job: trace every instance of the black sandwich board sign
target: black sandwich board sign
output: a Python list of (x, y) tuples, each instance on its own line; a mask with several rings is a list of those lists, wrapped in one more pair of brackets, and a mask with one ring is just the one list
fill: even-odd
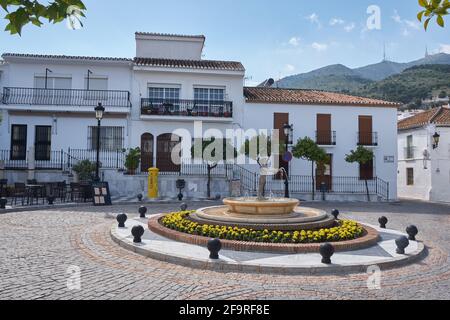
[(92, 184), (93, 192), (93, 200), (94, 206), (105, 206), (112, 205), (110, 191), (108, 182), (95, 182)]

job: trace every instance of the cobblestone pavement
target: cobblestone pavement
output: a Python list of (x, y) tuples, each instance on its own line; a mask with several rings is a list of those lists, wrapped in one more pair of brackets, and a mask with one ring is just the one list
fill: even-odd
[[(450, 263), (448, 255), (450, 251), (450, 205), (404, 202), (388, 204), (338, 203), (317, 203), (308, 205), (326, 209), (337, 207), (345, 217), (350, 217), (368, 223), (375, 223), (381, 214), (389, 218), (389, 227), (402, 230), (412, 222), (420, 228), (419, 240), (423, 240), (429, 248), (429, 254), (425, 259), (416, 264), (382, 272), (381, 290), (369, 290), (366, 285), (368, 274), (339, 274), (328, 276), (296, 276), (224, 273), (192, 269), (142, 257), (117, 246), (111, 239), (109, 233), (113, 220), (105, 216), (105, 212), (116, 214), (120, 212), (136, 213), (137, 205), (104, 208), (82, 207), (0, 215), (0, 299), (425, 299), (450, 299)], [(67, 271), (70, 266), (78, 266), (81, 270), (81, 290), (71, 290), (66, 287), (70, 275)], [(148, 206), (151, 213), (167, 212), (177, 209), (178, 204), (153, 204)], [(214, 203), (194, 203), (189, 208), (200, 207)]]

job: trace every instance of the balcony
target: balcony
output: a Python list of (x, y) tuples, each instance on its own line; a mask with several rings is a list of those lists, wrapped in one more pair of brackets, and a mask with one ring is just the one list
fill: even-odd
[(85, 107), (95, 107), (100, 101), (104, 107), (122, 107), (131, 108), (130, 91), (108, 90), (93, 90), (71, 89), (51, 89), (31, 88), (5, 87), (3, 90), (2, 103), (6, 105), (20, 105), (43, 106), (62, 106)]
[(404, 148), (404, 158), (407, 160), (411, 160), (415, 158), (416, 156), (416, 147), (411, 146)]
[(228, 101), (214, 101), (192, 100), (168, 99), (155, 99), (143, 98), (141, 101), (141, 115), (146, 116), (168, 116), (197, 117), (220, 118), (231, 119), (233, 116), (233, 109), (232, 102)]
[(332, 146), (336, 145), (336, 131), (316, 131), (316, 141), (317, 145), (328, 146)]
[(376, 132), (358, 132), (358, 146), (378, 146), (378, 133)]

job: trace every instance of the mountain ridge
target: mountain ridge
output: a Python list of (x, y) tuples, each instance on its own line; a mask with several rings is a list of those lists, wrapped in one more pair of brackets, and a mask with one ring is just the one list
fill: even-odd
[[(283, 78), (276, 82), (276, 86), (283, 88), (315, 89), (337, 91), (351, 91), (359, 86), (363, 86), (369, 83), (383, 80), (389, 77), (400, 73), (409, 68), (420, 65), (437, 64), (450, 64), (450, 54), (442, 53), (431, 55), (427, 55), (426, 57), (405, 63), (401, 63), (387, 60), (365, 66), (352, 69), (342, 64), (336, 64), (330, 65), (304, 73), (293, 75)], [(331, 77), (331, 81), (328, 85), (326, 77)]]

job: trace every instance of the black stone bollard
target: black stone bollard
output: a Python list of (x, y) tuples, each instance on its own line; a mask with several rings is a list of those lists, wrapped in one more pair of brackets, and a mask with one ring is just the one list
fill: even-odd
[(397, 246), (397, 251), (396, 249), (397, 254), (405, 254), (405, 247), (406, 249), (409, 245), (409, 241), (407, 237), (405, 236), (401, 236), (395, 240), (395, 242)]
[(7, 198), (2, 197), (0, 200), (0, 209), (6, 209), (7, 199)]
[(138, 200), (140, 203), (143, 199), (143, 196), (141, 193), (137, 195)]
[(388, 223), (388, 219), (384, 216), (383, 216), (379, 218), (378, 221), (380, 225), (380, 228), (386, 229), (386, 224)]
[(418, 229), (415, 225), (411, 225), (406, 228), (406, 231), (409, 236), (409, 240), (414, 241), (416, 241), (416, 237), (418, 233)]
[(338, 217), (340, 213), (339, 210), (335, 209), (333, 209), (331, 213), (334, 217), (337, 221), (338, 219)]
[(187, 205), (186, 203), (182, 203), (180, 206), (181, 211), (186, 211), (188, 206)]
[(335, 251), (335, 249), (333, 245), (329, 243), (325, 243), (320, 246), (320, 250), (319, 251), (322, 257), (322, 258), (321, 262), (324, 264), (331, 264), (331, 258), (333, 255)]
[(125, 223), (127, 220), (127, 215), (124, 213), (117, 215), (116, 220), (117, 220), (119, 224), (118, 225), (119, 228), (125, 228)]
[(146, 218), (147, 208), (144, 206), (140, 206), (138, 210), (139, 214), (140, 214), (140, 218)]
[(143, 227), (141, 225), (137, 225), (132, 228), (131, 233), (133, 236), (134, 237), (133, 242), (136, 243), (141, 243), (142, 241), (142, 239), (141, 239), (145, 231)]
[(53, 196), (48, 196), (47, 199), (47, 201), (49, 205), (53, 205), (54, 203), (55, 197)]
[(207, 248), (210, 252), (210, 254), (209, 258), (211, 259), (215, 259), (215, 260), (219, 259), (219, 254), (218, 254), (222, 247), (221, 241), (218, 239), (212, 239), (208, 241)]

